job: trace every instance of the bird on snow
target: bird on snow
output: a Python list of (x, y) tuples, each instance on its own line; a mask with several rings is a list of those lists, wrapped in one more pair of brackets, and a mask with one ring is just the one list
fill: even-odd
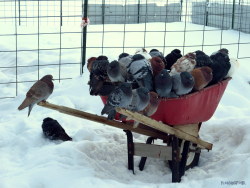
[(183, 72), (176, 74), (172, 76), (173, 85), (172, 89), (173, 93), (177, 95), (177, 96), (181, 96), (182, 95), (187, 94), (192, 91), (194, 84), (194, 79), (192, 75), (188, 72)]
[(172, 85), (172, 77), (171, 77), (166, 69), (163, 69), (159, 74), (155, 76), (154, 81), (155, 89), (159, 96), (162, 97), (169, 97), (170, 91), (171, 93)]
[(58, 123), (58, 121), (53, 119), (49, 117), (43, 119), (42, 127), (43, 133), (44, 134), (46, 138), (48, 138), (52, 140), (58, 140), (67, 141), (71, 141), (72, 139), (65, 131), (62, 126)]
[(164, 65), (166, 64), (165, 59), (163, 55), (163, 53), (156, 49), (152, 49), (152, 51), (151, 49), (149, 53), (153, 59), (153, 57), (158, 57), (163, 61)]
[(179, 49), (175, 49), (170, 52), (172, 53), (170, 53), (166, 56), (165, 57), (165, 63), (166, 61), (165, 67), (166, 69), (171, 70), (172, 65), (180, 58), (182, 57), (181, 51)]
[(53, 80), (53, 76), (51, 75), (46, 75), (36, 82), (34, 84), (29, 90), (26, 94), (26, 97), (22, 103), (18, 108), (18, 110), (21, 110), (29, 106), (28, 115), (29, 116), (32, 109), (34, 105), (42, 101), (46, 101), (48, 97), (52, 94), (54, 87), (54, 85), (52, 81)]
[(165, 67), (165, 65), (163, 61), (162, 62), (161, 58), (157, 57), (152, 57), (152, 59), (150, 59), (151, 66), (153, 71), (153, 75), (155, 76), (161, 72)]
[(125, 108), (131, 103), (132, 99), (132, 88), (130, 83), (123, 82), (125, 83), (122, 83), (112, 91), (108, 97), (107, 102), (101, 112), (102, 116), (104, 114), (108, 114), (108, 119), (113, 120), (116, 114), (115, 108), (118, 107)]
[(191, 73), (194, 78), (194, 82), (195, 82), (193, 89), (197, 91), (202, 89), (207, 86), (210, 81), (211, 81), (213, 77), (212, 70), (211, 68), (207, 66), (202, 66), (204, 67), (195, 68)]
[(230, 62), (231, 66), (229, 70), (227, 76), (226, 74), (226, 78), (231, 77), (232, 77), (235, 72), (239, 67), (239, 61), (238, 60), (234, 58), (230, 58)]
[(126, 81), (128, 76), (127, 69), (125, 65), (115, 60), (113, 61), (112, 62), (108, 64), (107, 71), (108, 76), (112, 83), (113, 82), (124, 82)]
[(149, 54), (145, 48), (140, 48), (136, 49), (135, 55), (136, 54), (142, 54), (140, 55), (144, 56), (145, 59), (150, 60), (152, 58), (150, 54)]
[(132, 61), (127, 68), (128, 72), (132, 77), (138, 84), (141, 87), (145, 87), (150, 91), (154, 90), (153, 89), (153, 77), (152, 68), (150, 62), (144, 58), (145, 57), (140, 54), (137, 54), (132, 57)]
[(196, 66), (194, 67), (198, 67), (209, 66), (212, 62), (212, 61), (208, 55), (207, 55), (203, 52), (199, 50), (198, 50), (196, 51), (195, 52), (196, 56), (195, 61), (196, 59)]
[(180, 58), (176, 61), (177, 62), (173, 64), (171, 68), (170, 75), (172, 75), (182, 72), (191, 72), (194, 68), (196, 64), (196, 59), (195, 61), (196, 56), (195, 53), (189, 53), (184, 56)]
[(209, 66), (212, 69), (213, 73), (213, 78), (209, 85), (211, 85), (223, 80), (226, 76), (227, 75), (229, 70), (231, 67), (230, 60), (228, 54), (224, 52), (225, 50), (223, 52), (219, 51), (215, 53), (213, 53), (210, 57), (213, 63)]

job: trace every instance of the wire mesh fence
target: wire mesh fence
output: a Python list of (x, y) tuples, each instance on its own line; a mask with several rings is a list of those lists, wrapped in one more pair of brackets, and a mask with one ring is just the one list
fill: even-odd
[[(99, 55), (103, 54), (114, 58), (118, 56), (113, 51), (125, 52), (133, 54), (136, 48), (143, 47), (147, 49), (157, 48), (166, 55), (173, 49), (177, 48), (181, 49), (183, 54), (199, 49), (210, 52), (215, 48), (228, 47), (238, 59), (250, 58), (244, 49), (249, 48), (250, 40), (245, 40), (250, 32), (250, 2), (241, 0), (161, 0), (52, 0), (48, 1), (44, 0), (0, 0), (0, 86), (3, 92), (0, 94), (0, 98), (16, 97), (20, 84), (34, 82), (53, 69), (53, 76), (59, 81), (71, 78), (83, 73), (86, 59), (94, 54)], [(90, 25), (82, 29), (80, 26), (82, 17), (89, 17)], [(228, 41), (228, 29), (235, 29), (232, 39)], [(215, 35), (211, 41), (211, 35)], [(77, 72), (68, 70), (79, 70)]]

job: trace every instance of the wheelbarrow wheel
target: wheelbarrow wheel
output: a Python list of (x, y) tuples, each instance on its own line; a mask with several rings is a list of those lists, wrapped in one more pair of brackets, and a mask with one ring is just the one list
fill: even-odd
[[(180, 141), (181, 145), (180, 143), (180, 153), (182, 153), (184, 151), (188, 152), (186, 161), (185, 170), (187, 170), (194, 167), (198, 165), (199, 160), (201, 151), (197, 146), (198, 145), (193, 143), (187, 144), (184, 143), (188, 141)], [(172, 170), (172, 161), (168, 161), (170, 169)], [(170, 144), (171, 146), (171, 143)]]

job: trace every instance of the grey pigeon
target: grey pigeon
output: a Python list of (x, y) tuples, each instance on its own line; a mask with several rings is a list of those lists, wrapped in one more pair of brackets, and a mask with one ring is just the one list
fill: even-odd
[(132, 75), (133, 79), (137, 82), (140, 87), (145, 87), (150, 91), (154, 90), (153, 89), (153, 74), (151, 65), (149, 61), (145, 59), (142, 55), (138, 54), (137, 54), (132, 57), (132, 61), (127, 67), (128, 73)]
[(149, 90), (145, 87), (140, 87), (136, 89), (133, 89), (132, 92), (132, 100), (130, 104), (128, 105), (126, 109), (133, 111), (139, 112), (145, 109), (149, 103), (150, 99), (150, 97)]
[(173, 93), (179, 96), (182, 95), (187, 94), (192, 91), (192, 90), (194, 86), (194, 79), (192, 75), (188, 72), (181, 72), (181, 73), (173, 75), (172, 78), (173, 83), (173, 87), (172, 89)]
[(28, 115), (29, 116), (32, 109), (34, 105), (35, 104), (39, 103), (39, 102), (47, 100), (48, 97), (52, 94), (54, 87), (54, 85), (52, 81), (53, 80), (53, 76), (51, 75), (47, 75), (43, 77), (35, 83), (34, 84), (29, 90), (26, 94), (26, 97), (22, 103), (18, 108), (18, 110), (21, 110), (29, 106)]
[(127, 79), (127, 75), (128, 75), (126, 66), (123, 64), (115, 60), (108, 64), (107, 71), (108, 76), (112, 83), (113, 82), (125, 82)]
[(104, 114), (108, 114), (108, 119), (112, 120), (113, 119), (114, 119), (116, 113), (115, 108), (118, 107), (124, 108), (131, 104), (132, 98), (132, 87), (130, 83), (125, 83), (122, 83), (112, 91), (108, 97), (107, 102), (101, 112), (102, 116)]
[(172, 85), (172, 77), (171, 77), (166, 69), (163, 69), (159, 74), (155, 76), (154, 83), (156, 92), (157, 92), (160, 97), (169, 97), (170, 91), (171, 93)]
[(65, 131), (62, 126), (58, 123), (58, 121), (53, 119), (49, 117), (48, 117), (44, 119), (42, 125), (42, 129), (45, 136), (46, 137), (52, 140), (56, 140), (71, 141), (72, 139)]

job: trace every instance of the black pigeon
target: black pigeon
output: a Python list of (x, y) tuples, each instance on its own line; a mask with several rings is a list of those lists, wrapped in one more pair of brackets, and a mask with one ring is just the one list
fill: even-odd
[(199, 50), (198, 50), (196, 51), (195, 52), (196, 56), (195, 61), (196, 59), (196, 64), (195, 68), (206, 66), (210, 66), (212, 63), (212, 61), (208, 55), (207, 55), (203, 52)]
[(180, 58), (182, 57), (181, 51), (179, 49), (175, 49), (170, 52), (172, 53), (169, 53), (166, 57), (165, 55), (166, 66), (165, 64), (166, 69), (171, 70), (172, 65)]
[(228, 55), (228, 51), (227, 51), (223, 49), (223, 50), (217, 52), (212, 54), (210, 57), (212, 61), (212, 63), (209, 67), (212, 69), (213, 73), (213, 78), (211, 82), (208, 84), (210, 85), (218, 83), (218, 82), (223, 80), (226, 76), (228, 72), (231, 67), (230, 60)]
[(42, 129), (45, 136), (46, 137), (52, 140), (58, 140), (67, 141), (71, 141), (72, 139), (71, 137), (67, 135), (67, 134), (61, 125), (55, 120), (49, 117), (48, 117), (44, 119), (42, 125)]

